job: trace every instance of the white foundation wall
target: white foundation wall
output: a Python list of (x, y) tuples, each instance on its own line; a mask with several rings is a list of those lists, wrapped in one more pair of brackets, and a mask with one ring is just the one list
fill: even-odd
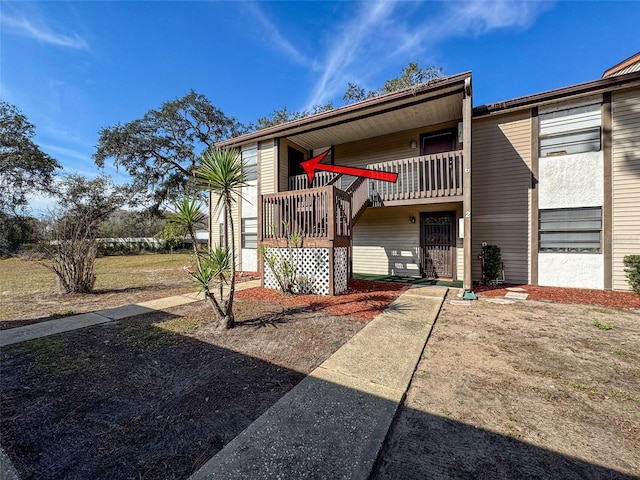
[(549, 253), (539, 252), (538, 259), (539, 270), (538, 275), (539, 285), (546, 286), (599, 289), (604, 289), (604, 256), (600, 254), (554, 253)]
[(602, 206), (604, 198), (603, 151), (568, 155), (544, 157), (539, 158), (539, 209), (565, 208)]

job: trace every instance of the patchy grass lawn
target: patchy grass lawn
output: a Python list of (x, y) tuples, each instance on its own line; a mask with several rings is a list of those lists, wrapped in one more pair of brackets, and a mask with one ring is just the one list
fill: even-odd
[(23, 478), (54, 479), (185, 479), (365, 325), (369, 321), (363, 318), (331, 315), (324, 311), (245, 299), (236, 302), (237, 328), (221, 333), (211, 327), (211, 310), (198, 303), (2, 348), (0, 355), (0, 410), (2, 414), (0, 442)]
[(45, 267), (42, 261), (38, 261), (14, 258), (0, 260), (0, 328), (7, 328), (65, 315), (88, 312), (193, 291), (193, 283), (190, 278), (183, 270), (183, 266), (191, 264), (190, 254), (152, 254), (102, 257), (97, 259), (95, 268), (96, 278), (95, 294), (59, 294), (55, 275)]
[(507, 305), (499, 305), (480, 300), (464, 307), (445, 303), (414, 377), (405, 402), (386, 442), (374, 476), (378, 479), (414, 478), (445, 478), (627, 479), (640, 477), (640, 313), (586, 305), (548, 303), (528, 301)]

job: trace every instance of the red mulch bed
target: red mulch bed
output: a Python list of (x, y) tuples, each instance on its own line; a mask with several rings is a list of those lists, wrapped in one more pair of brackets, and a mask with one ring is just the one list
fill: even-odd
[(380, 282), (361, 280), (350, 280), (348, 291), (344, 294), (335, 296), (305, 295), (282, 296), (279, 291), (258, 287), (241, 291), (236, 294), (236, 298), (245, 299), (260, 300), (271, 303), (277, 303), (289, 307), (304, 307), (314, 310), (322, 310), (328, 314), (349, 315), (369, 320), (374, 318), (399, 296), (408, 289), (410, 285), (385, 282)]
[(474, 291), (482, 296), (500, 297), (506, 295), (507, 292), (506, 287), (519, 287), (525, 289), (532, 300), (543, 301), (550, 301), (563, 303), (582, 304), (622, 309), (640, 309), (640, 295), (630, 292), (571, 288), (551, 287), (545, 287), (526, 285), (512, 285), (490, 286), (479, 285), (474, 287)]

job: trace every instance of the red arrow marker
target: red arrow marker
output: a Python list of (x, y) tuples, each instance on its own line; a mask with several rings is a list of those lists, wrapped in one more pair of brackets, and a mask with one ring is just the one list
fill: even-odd
[(398, 174), (393, 172), (385, 172), (370, 170), (361, 168), (324, 164), (320, 163), (327, 155), (329, 151), (327, 151), (306, 161), (300, 163), (307, 175), (311, 185), (313, 182), (316, 170), (338, 173), (346, 175), (357, 176), (395, 183), (397, 179)]

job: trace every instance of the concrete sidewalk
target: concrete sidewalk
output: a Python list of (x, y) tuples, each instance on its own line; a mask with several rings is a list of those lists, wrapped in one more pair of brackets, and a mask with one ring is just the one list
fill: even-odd
[[(86, 313), (4, 330), (0, 330), (0, 347), (79, 329), (156, 311), (187, 304), (203, 300), (203, 295), (198, 293), (189, 293), (113, 308), (90, 313)], [(260, 280), (253, 280), (236, 284), (236, 291), (260, 286)]]
[(189, 480), (220, 479), (243, 479), (304, 478), (327, 479), (368, 479), (398, 407), (403, 399), (448, 289), (441, 287), (412, 287), (260, 417), (194, 474)]

